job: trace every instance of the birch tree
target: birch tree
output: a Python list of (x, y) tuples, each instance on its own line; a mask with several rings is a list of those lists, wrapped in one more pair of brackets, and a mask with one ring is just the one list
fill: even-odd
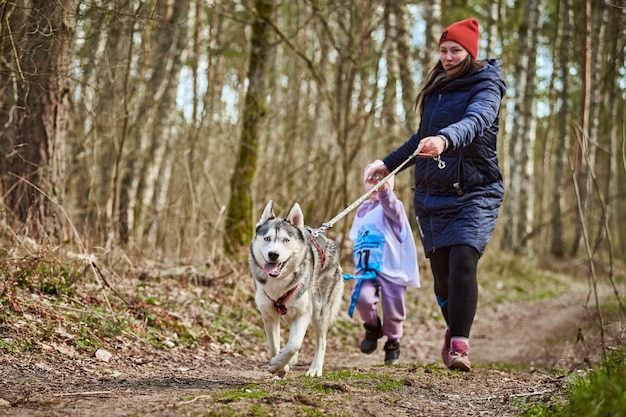
[(521, 151), (519, 155), (520, 171), (520, 194), (518, 199), (520, 218), (518, 229), (521, 233), (519, 241), (513, 243), (513, 248), (529, 253), (533, 252), (532, 241), (529, 236), (533, 231), (535, 217), (534, 213), (535, 207), (535, 189), (536, 185), (533, 179), (535, 175), (535, 153), (537, 125), (537, 105), (535, 89), (537, 74), (536, 75), (537, 66), (538, 34), (541, 29), (539, 11), (541, 7), (542, 0), (528, 0), (525, 16), (526, 36), (528, 40), (528, 48), (524, 57), (526, 61), (526, 71), (522, 74), (525, 78), (522, 94), (524, 103), (518, 107), (519, 117), (515, 118), (521, 122)]
[(442, 32), (441, 22), (442, 20), (442, 0), (426, 1), (424, 6), (425, 34), (424, 32), (425, 41), (425, 49), (422, 55), (421, 64), (422, 72), (420, 85), (424, 85), (431, 68), (437, 63), (438, 57), (436, 50), (431, 50), (437, 45)]
[[(168, 189), (171, 172), (162, 168), (168, 164), (164, 160), (173, 156), (167, 151), (175, 148), (175, 143), (162, 133), (168, 131), (168, 127), (177, 121), (176, 114), (170, 110), (176, 106), (176, 91), (179, 85), (182, 56), (186, 46), (190, 3), (189, 0), (181, 0), (171, 3), (166, 1), (158, 2), (156, 10), (158, 18), (155, 22), (145, 22), (144, 36), (147, 44), (144, 50), (146, 55), (141, 60), (146, 72), (145, 90), (137, 100), (137, 111), (131, 126), (131, 136), (135, 141), (126, 162), (121, 180), (121, 197), (119, 209), (120, 240), (126, 245), (133, 236), (137, 239), (143, 238), (143, 231), (149, 229), (152, 215), (151, 208), (161, 209), (155, 197), (161, 188)], [(193, 205), (189, 203), (184, 206), (193, 209)]]

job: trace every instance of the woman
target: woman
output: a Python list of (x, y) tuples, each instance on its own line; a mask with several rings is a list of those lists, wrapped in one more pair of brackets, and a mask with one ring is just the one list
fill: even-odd
[(439, 61), (431, 71), (425, 85), (416, 99), (416, 108), (421, 117), (419, 129), (410, 139), (383, 159), (386, 168), (381, 169), (380, 175), (386, 175), (414, 154), (415, 176), (414, 206), (426, 255), (429, 259), (434, 278), (434, 291), (447, 325), (442, 355), (445, 365), (451, 369), (470, 371), (471, 363), (468, 356), (470, 331), (475, 316), (478, 296), (477, 264), (494, 229), (504, 192), (496, 151), (496, 137), (498, 130), (499, 110), (506, 88), (501, 72), (499, 60), (476, 61), (480, 33), (478, 20), (470, 18), (452, 24), (443, 33), (439, 41)]

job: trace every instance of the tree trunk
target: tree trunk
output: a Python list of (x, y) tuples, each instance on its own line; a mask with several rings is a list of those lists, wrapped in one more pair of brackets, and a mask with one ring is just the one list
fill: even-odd
[[(603, 167), (610, 164), (599, 164), (598, 149), (609, 149), (610, 141), (603, 139), (609, 135), (600, 135), (600, 118), (606, 115), (600, 112), (602, 97), (606, 97), (611, 93), (606, 88), (606, 83), (603, 79), (604, 70), (607, 66), (605, 59), (606, 44), (610, 44), (611, 40), (605, 38), (608, 16), (608, 12), (605, 1), (596, 2), (597, 23), (593, 32), (592, 71), (592, 84), (590, 94), (590, 116), (588, 134), (590, 139), (589, 160), (589, 166), (597, 173), (604, 171)], [(594, 249), (598, 247), (606, 236), (606, 230), (605, 226), (606, 215), (592, 216), (599, 219), (594, 223), (589, 221), (589, 229), (591, 234), (596, 234), (595, 243), (592, 242)], [(598, 185), (590, 173), (587, 179), (586, 189), (589, 196), (595, 193), (602, 194), (604, 190), (598, 189)], [(590, 204), (591, 209), (596, 213), (595, 206)]]
[[(592, 5), (591, 0), (582, 0), (583, 4), (583, 25), (582, 38), (580, 42), (584, 47), (581, 55), (582, 59), (581, 64), (581, 80), (582, 84), (581, 93), (581, 108), (579, 118), (578, 143), (575, 149), (576, 173), (577, 179), (580, 189), (580, 200), (582, 217), (579, 221), (586, 222), (588, 211), (588, 197), (587, 180), (589, 176), (588, 156), (589, 142), (588, 134), (590, 111), (592, 76), (591, 72), (592, 64), (591, 59), (593, 43), (592, 42)], [(581, 228), (577, 228), (576, 234), (571, 251), (572, 256), (577, 253), (583, 236)]]
[(439, 39), (443, 30), (441, 26), (442, 10), (442, 1), (440, 0), (426, 1), (424, 7), (425, 32), (424, 36), (425, 40), (425, 48), (423, 52), (421, 62), (422, 74), (420, 85), (424, 85), (426, 81), (430, 69), (434, 67), (438, 59), (437, 48)]
[[(51, 230), (59, 231), (59, 223), (45, 224), (55, 219), (62, 220), (61, 216), (52, 216), (56, 207), (52, 203), (63, 204), (66, 176), (67, 153), (66, 144), (68, 127), (69, 83), (69, 65), (71, 61), (72, 43), (76, 18), (74, 12), (76, 6), (74, 1), (68, 0), (64, 5), (48, 0), (34, 0), (30, 8), (16, 7), (8, 1), (0, 6), (3, 16), (0, 26), (2, 66), (0, 73), (0, 122), (3, 127), (1, 151), (6, 157), (0, 158), (0, 175), (7, 210), (20, 222), (29, 223), (30, 231), (45, 233)], [(58, 235), (60, 239), (67, 237)]]
[(569, 152), (569, 93), (569, 82), (571, 22), (571, 13), (570, 0), (561, 0), (561, 15), (562, 22), (561, 41), (559, 45), (560, 65), (560, 78), (561, 88), (559, 102), (557, 143), (555, 149), (555, 163), (553, 174), (554, 191), (551, 211), (552, 217), (551, 222), (552, 228), (551, 253), (558, 257), (563, 257), (565, 253), (563, 222), (564, 188), (565, 169)]
[[(388, 74), (389, 80), (400, 81), (401, 101), (405, 122), (401, 125), (399, 121), (396, 129), (392, 130), (393, 134), (387, 134), (385, 140), (380, 141), (376, 149), (376, 155), (384, 155), (396, 146), (400, 142), (415, 133), (418, 120), (415, 113), (415, 105), (416, 89), (414, 79), (413, 62), (410, 44), (410, 34), (407, 28), (407, 18), (405, 8), (399, 1), (387, 0), (387, 6), (393, 15), (393, 27), (389, 29), (393, 35), (387, 42), (389, 53), (393, 53), (394, 59), (393, 67), (395, 72), (389, 67)], [(407, 173), (396, 180), (396, 193), (403, 202), (412, 202), (412, 185), (414, 181), (411, 175)], [(429, 39), (432, 44), (428, 45), (424, 52), (429, 57), (436, 56), (432, 52), (437, 40)], [(386, 103), (390, 112), (397, 113), (397, 104)], [(410, 205), (406, 207), (410, 219), (414, 220), (413, 211)], [(387, 90), (397, 91), (397, 86), (394, 81), (393, 84), (387, 86)], [(436, 8), (436, 4), (428, 1), (428, 8)], [(389, 77), (392, 73), (394, 77)]]
[(396, 13), (396, 1), (392, 0), (386, 0), (384, 17), (385, 37), (383, 44), (383, 48), (386, 64), (386, 72), (387, 74), (385, 87), (383, 91), (383, 100), (381, 112), (382, 123), (388, 137), (384, 140), (377, 144), (376, 153), (381, 154), (387, 150), (387, 142), (391, 141), (392, 145), (400, 136), (400, 131), (399, 118), (397, 112), (398, 105), (397, 84), (400, 80), (401, 72), (399, 66), (401, 61), (405, 61), (404, 57), (400, 60), (400, 53), (397, 47), (398, 35), (398, 16)]
[[(417, 124), (414, 109), (414, 103), (416, 95), (416, 89), (413, 77), (414, 76), (411, 63), (413, 62), (412, 53), (410, 46), (410, 31), (407, 27), (407, 19), (405, 9), (398, 1), (391, 1), (396, 20), (396, 40), (395, 45), (397, 49), (398, 68), (401, 85), (402, 94), (401, 99), (405, 118), (403, 135), (407, 137), (415, 133)], [(427, 2), (432, 4), (434, 8), (434, 2)], [(431, 51), (427, 47), (426, 52)]]
[(526, 21), (528, 44), (527, 52), (525, 56), (527, 68), (524, 74), (525, 80), (523, 93), (523, 104), (520, 108), (521, 129), (523, 140), (519, 162), (521, 166), (519, 205), (520, 221), (518, 228), (520, 241), (514, 242), (514, 246), (519, 252), (532, 253), (533, 249), (530, 237), (533, 230), (534, 222), (535, 183), (533, 180), (535, 176), (535, 159), (534, 155), (536, 142), (537, 111), (536, 106), (537, 104), (535, 90), (537, 52), (538, 48), (538, 34), (541, 30), (540, 25), (539, 11), (541, 7), (541, 0), (528, 0), (527, 6), (528, 12)]
[(266, 103), (265, 78), (269, 64), (268, 57), (270, 45), (270, 26), (268, 22), (271, 18), (275, 7), (274, 1), (260, 0), (255, 0), (255, 8), (256, 14), (252, 29), (251, 47), (248, 71), (248, 89), (246, 94), (243, 115), (243, 123), (237, 160), (230, 182), (231, 193), (227, 209), (225, 225), (224, 247), (227, 254), (232, 255), (248, 244), (252, 237), (253, 228), (252, 197), (251, 185), (256, 171), (256, 164), (258, 156), (259, 132), (259, 126), (266, 113)]
[(626, 0), (618, 0), (613, 7), (609, 8), (608, 53), (607, 65), (606, 108), (611, 109), (608, 124), (610, 126), (608, 135), (609, 139), (609, 160), (605, 191), (606, 211), (610, 221), (617, 225), (608, 232), (613, 234), (612, 239), (617, 249), (624, 246), (626, 230), (622, 229), (626, 226), (626, 222), (619, 221), (623, 216), (623, 208), (619, 203), (620, 199), (619, 190), (619, 157), (621, 153), (619, 147), (619, 129), (624, 120), (623, 108), (620, 109), (618, 93), (618, 72), (620, 68), (624, 68), (624, 54), (620, 52), (621, 48), (618, 40), (623, 27), (620, 18), (626, 4)]
[(506, 197), (504, 204), (505, 222), (503, 243), (506, 248), (515, 251), (520, 251), (521, 232), (520, 228), (522, 216), (520, 199), (522, 171), (525, 166), (522, 160), (525, 143), (524, 121), (521, 115), (528, 110), (524, 95), (527, 78), (523, 75), (528, 72), (528, 67), (530, 58), (528, 28), (532, 0), (526, 3), (524, 18), (518, 30), (519, 35), (518, 58), (515, 64), (514, 76), (515, 94), (515, 112), (516, 116), (513, 120), (508, 146), (507, 158), (504, 168), (504, 178), (506, 186)]
[[(127, 235), (120, 234), (121, 241), (127, 245), (131, 236), (139, 240), (150, 223), (153, 209), (160, 209), (153, 205), (153, 197), (157, 192), (157, 188), (163, 184), (160, 175), (152, 175), (156, 167), (160, 166), (160, 157), (163, 153), (163, 148), (172, 148), (170, 135), (162, 135), (176, 120), (176, 116), (171, 110), (176, 104), (176, 91), (178, 87), (181, 67), (181, 56), (184, 51), (189, 13), (189, 0), (180, 0), (170, 4), (164, 1), (160, 4), (159, 15), (162, 21), (160, 25), (148, 25), (146, 29), (152, 34), (146, 38), (154, 38), (155, 44), (148, 47), (148, 57), (144, 59), (145, 71), (152, 75), (146, 80), (146, 91), (139, 100), (138, 110), (133, 117), (132, 132), (135, 139), (122, 180), (121, 194), (122, 198), (119, 213), (119, 223), (128, 225)], [(189, 202), (194, 198), (188, 194), (184, 208), (192, 210), (195, 206)], [(164, 171), (156, 170), (157, 173), (165, 175)], [(187, 148), (187, 143), (182, 143), (183, 148)], [(191, 147), (189, 153), (193, 152), (195, 148)]]

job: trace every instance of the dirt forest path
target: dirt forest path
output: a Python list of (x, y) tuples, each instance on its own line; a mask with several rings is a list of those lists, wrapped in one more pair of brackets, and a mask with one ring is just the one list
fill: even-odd
[[(312, 355), (308, 336), (300, 356), (301, 363), (282, 380), (273, 377), (266, 371), (267, 359), (265, 354), (234, 355), (197, 349), (157, 350), (147, 346), (117, 351), (109, 362), (87, 359), (51, 362), (25, 356), (20, 360), (8, 355), (0, 358), (0, 416), (192, 416), (255, 415), (295, 416), (300, 415), (381, 416), (515, 416), (515, 403), (527, 399), (537, 399), (558, 389), (563, 383), (563, 377), (557, 377), (544, 370), (556, 364), (565, 369), (579, 367), (584, 356), (581, 343), (576, 343), (576, 330), (584, 320), (584, 287), (557, 297), (540, 301), (499, 304), (495, 307), (479, 307), (472, 338), (471, 359), (476, 366), (471, 373), (450, 372), (441, 365), (440, 352), (442, 337), (441, 324), (433, 321), (407, 324), (402, 342), (401, 365), (393, 367), (382, 366), (382, 346), (372, 355), (362, 355), (356, 346), (342, 346), (330, 339), (324, 372), (346, 371), (346, 377), (322, 378), (315, 386), (303, 376)], [(380, 388), (384, 381), (401, 381), (388, 390)], [(228, 392), (241, 394), (227, 397)]]

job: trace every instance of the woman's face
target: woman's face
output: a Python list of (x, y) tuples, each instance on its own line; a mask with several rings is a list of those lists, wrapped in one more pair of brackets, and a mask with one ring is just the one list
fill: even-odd
[(440, 60), (447, 75), (452, 76), (459, 71), (459, 64), (464, 60), (465, 60), (469, 53), (458, 43), (451, 41), (445, 41), (439, 46), (440, 56)]

